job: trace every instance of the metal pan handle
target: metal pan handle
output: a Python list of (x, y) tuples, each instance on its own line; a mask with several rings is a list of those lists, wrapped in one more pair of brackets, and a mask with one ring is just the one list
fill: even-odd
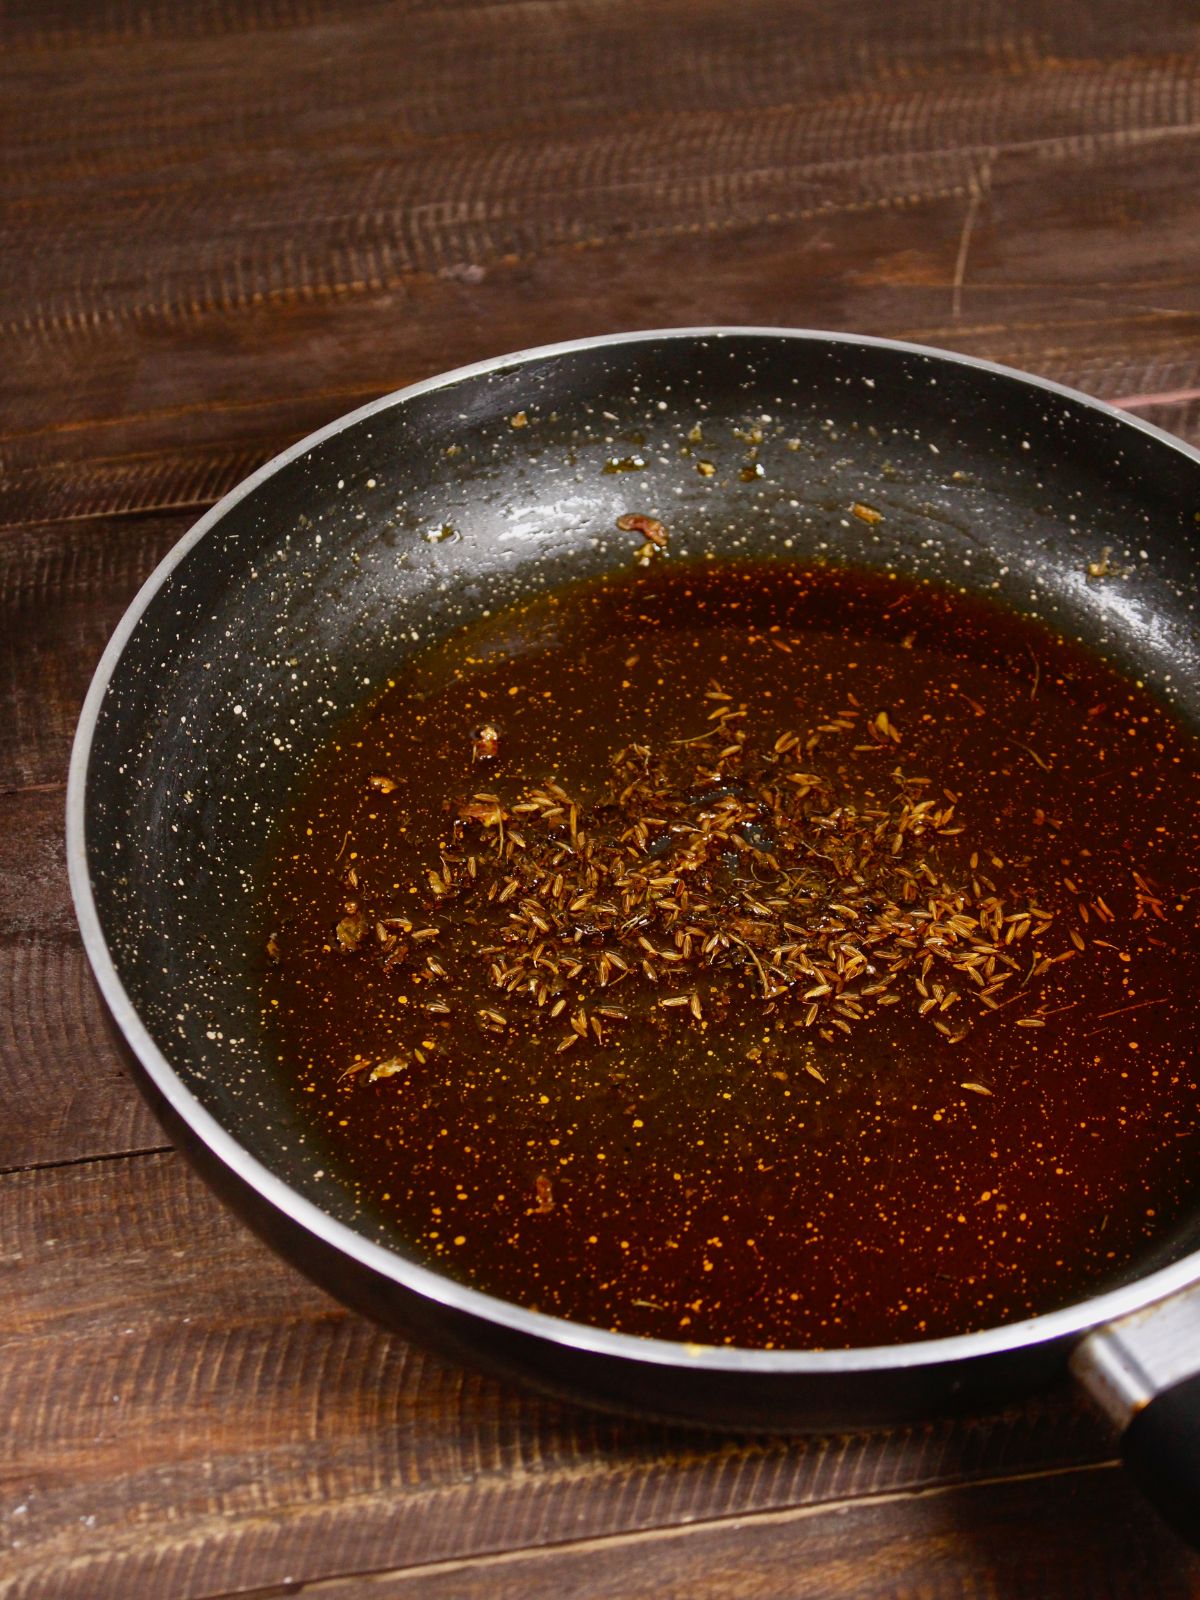
[(1075, 1347), (1070, 1364), (1074, 1376), (1120, 1431), (1122, 1460), (1136, 1483), (1166, 1522), (1194, 1548), (1200, 1551), (1200, 1286), (1194, 1286), (1092, 1331)]

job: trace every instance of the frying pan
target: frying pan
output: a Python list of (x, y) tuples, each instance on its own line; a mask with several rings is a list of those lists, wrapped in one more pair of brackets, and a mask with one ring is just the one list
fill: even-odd
[[(522, 1309), (439, 1275), (362, 1217), (334, 1158), (314, 1149), (264, 1045), (249, 961), (254, 881), (273, 819), (333, 726), (409, 656), (490, 610), (620, 564), (604, 535), (630, 504), (630, 485), (612, 461), (639, 453), (638, 508), (658, 508), (690, 551), (848, 561), (983, 589), (1088, 641), (1112, 662), (1170, 697), (1183, 723), (1200, 729), (1200, 645), (1194, 608), (1200, 536), (1200, 453), (1080, 393), (988, 363), (912, 345), (825, 333), (729, 328), (640, 333), (541, 348), (459, 370), (387, 396), (303, 440), (254, 474), (199, 521), (149, 579), (119, 626), (91, 683), (74, 747), (68, 795), (68, 865), (86, 952), (139, 1084), (177, 1144), (261, 1236), (342, 1301), (443, 1351), (583, 1402), (668, 1419), (741, 1428), (839, 1428), (997, 1402), (1072, 1370), (1124, 1431), (1125, 1460), (1185, 1537), (1200, 1537), (1200, 1214), (1113, 1289), (1029, 1321), (879, 1349), (766, 1351), (695, 1346), (623, 1335)], [(698, 416), (716, 432), (766, 418), (796, 440), (752, 486), (701, 479), (678, 447)], [(1106, 546), (1129, 569), (1121, 584), (1088, 583), (1087, 565)], [(888, 514), (875, 528), (837, 514), (863, 498)]]

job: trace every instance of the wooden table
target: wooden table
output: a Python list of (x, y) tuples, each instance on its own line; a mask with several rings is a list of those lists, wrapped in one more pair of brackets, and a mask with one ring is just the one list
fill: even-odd
[(1075, 384), (1200, 442), (1200, 58), (1193, 0), (752, 1), (710, 0), (195, 0), (13, 0), (1, 25), (9, 129), (3, 170), (0, 504), (0, 1272), (0, 1598), (248, 1596), (501, 1597), (1152, 1596), (1200, 1594), (1200, 1571), (1127, 1487), (1102, 1430), (1064, 1389), (997, 1416), (813, 1439), (711, 1438), (579, 1413), (448, 1365), (348, 1314), (267, 1254), (197, 1183), (140, 1103), (104, 1032), (68, 898), (61, 841), (65, 767), (77, 709), (105, 639), (146, 573), (203, 508), (283, 444), (370, 397), (466, 360), (563, 337), (658, 325), (720, 322), (808, 325), (901, 336), (996, 358)]

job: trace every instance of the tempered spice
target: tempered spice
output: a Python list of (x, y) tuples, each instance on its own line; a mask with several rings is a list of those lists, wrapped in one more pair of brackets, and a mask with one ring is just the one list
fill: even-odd
[[(638, 743), (613, 753), (609, 781), (588, 801), (549, 778), (520, 790), (508, 806), (498, 793), (476, 792), (457, 806), (450, 841), (426, 876), (437, 915), (473, 927), (466, 959), (477, 972), (444, 974), (470, 990), (484, 968), (494, 988), (514, 1001), (513, 1025), (542, 1030), (559, 1015), (558, 999), (576, 1004), (557, 1048), (571, 1048), (574, 1037), (605, 1044), (605, 1021), (594, 1011), (604, 992), (621, 988), (625, 1022), (655, 1006), (702, 1026), (725, 1013), (734, 992), (748, 988), (775, 1014), (830, 1041), (889, 1006), (905, 1002), (954, 1044), (965, 1040), (979, 1016), (1014, 1003), (1031, 1010), (1040, 979), (1079, 948), (1050, 949), (1054, 912), (1011, 896), (995, 881), (1005, 863), (993, 855), (986, 871), (973, 850), (954, 883), (932, 866), (965, 831), (957, 819), (958, 795), (898, 762), (902, 735), (885, 710), (866, 716), (855, 702), (839, 708), (803, 735), (790, 730), (757, 742), (748, 712), (713, 680), (694, 713), (701, 731), (660, 748)], [(378, 913), (375, 956), (390, 966), (413, 931), (411, 923)], [(359, 951), (368, 920), (360, 914), (336, 924), (342, 945)], [(484, 1006), (475, 1015), (488, 1032), (509, 1028), (509, 1015)], [(1017, 1018), (1020, 1026), (1041, 1026), (1037, 1012)]]
[[(505, 660), (488, 647), (510, 614), (422, 660), (345, 734), (285, 832), (272, 897), (273, 948), (264, 995), (301, 1098), (360, 1187), (363, 1203), (438, 1267), (525, 1304), (628, 1331), (756, 1345), (873, 1343), (959, 1330), (1042, 1310), (1116, 1274), (1182, 1213), (1193, 1190), (1196, 1085), (1179, 1026), (1195, 976), (1196, 754), (1166, 712), (1087, 655), (982, 603), (872, 575), (712, 565), (552, 596), (515, 619), (541, 647)], [(495, 737), (481, 767), (480, 729)]]

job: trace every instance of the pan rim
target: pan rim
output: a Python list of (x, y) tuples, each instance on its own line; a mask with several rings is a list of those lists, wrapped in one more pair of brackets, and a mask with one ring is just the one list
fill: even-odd
[(614, 1332), (528, 1309), (457, 1282), (398, 1254), (329, 1215), (250, 1153), (199, 1101), (159, 1049), (120, 980), (92, 893), (85, 820), (88, 772), (99, 712), (118, 664), (147, 607), (180, 562), (243, 499), (312, 448), (387, 409), (479, 377), (560, 356), (643, 343), (686, 340), (770, 339), (884, 349), (1007, 379), (1085, 407), (1163, 443), (1200, 467), (1200, 450), (1148, 422), (1069, 386), (999, 363), (918, 343), (839, 331), (746, 325), (720, 325), (638, 330), (549, 343), (461, 366), (389, 392), (317, 429), (265, 462), (200, 517), (153, 569), (121, 618), (97, 665), (81, 710), (70, 759), (66, 801), (66, 848), (69, 882), (86, 956), (109, 1013), (157, 1091), (216, 1160), (298, 1227), (396, 1286), (488, 1323), (572, 1350), (636, 1364), (726, 1373), (813, 1375), (947, 1367), (1069, 1340), (1200, 1281), (1200, 1249), (1118, 1288), (1022, 1321), (924, 1341), (843, 1349), (777, 1350), (703, 1345)]

